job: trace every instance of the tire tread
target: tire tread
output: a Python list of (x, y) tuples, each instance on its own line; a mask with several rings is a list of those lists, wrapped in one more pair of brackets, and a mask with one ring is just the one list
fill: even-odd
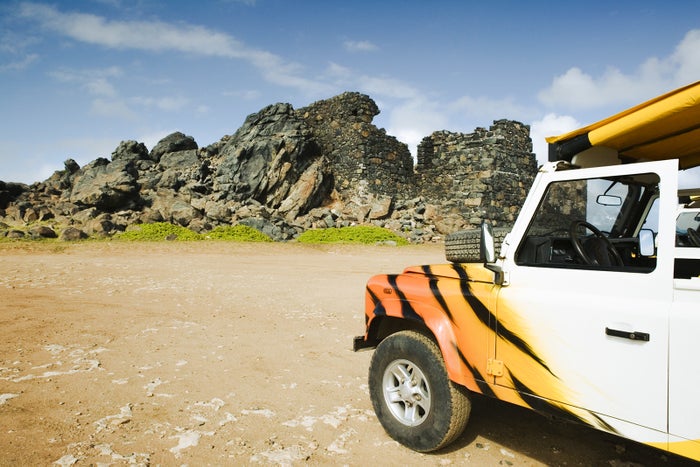
[[(420, 332), (411, 330), (405, 330), (391, 335), (380, 343), (371, 359), (369, 380), (370, 392), (375, 411), (384, 428), (390, 436), (413, 450), (420, 452), (430, 452), (443, 448), (455, 440), (464, 430), (468, 421), (471, 408), (471, 403), (466, 389), (449, 380), (442, 354), (436, 342), (430, 337)], [(385, 413), (381, 392), (381, 375), (385, 368), (384, 363), (388, 363), (392, 357), (390, 346), (427, 350), (432, 365), (422, 370), (430, 370), (438, 384), (441, 380), (448, 386), (449, 396), (449, 403), (434, 406), (431, 410), (448, 410), (449, 421), (447, 429), (430, 441), (426, 441), (425, 437), (415, 440), (406, 428), (398, 427), (398, 422), (391, 420), (389, 415)]]

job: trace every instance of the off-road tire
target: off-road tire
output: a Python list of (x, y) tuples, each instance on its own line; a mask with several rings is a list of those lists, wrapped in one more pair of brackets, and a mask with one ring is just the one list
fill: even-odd
[[(371, 360), (369, 372), (369, 388), (371, 400), (376, 414), (387, 434), (400, 443), (418, 452), (429, 452), (445, 447), (462, 433), (467, 423), (471, 408), (471, 403), (466, 389), (452, 382), (448, 377), (442, 355), (436, 343), (428, 337), (416, 331), (401, 331), (386, 338), (377, 347)], [(422, 397), (417, 400), (424, 403), (421, 411), (414, 422), (407, 420), (413, 412), (407, 410), (404, 414), (404, 408), (410, 409), (413, 404), (404, 404), (404, 396), (413, 390)], [(401, 381), (404, 376), (408, 376), (405, 383)]]
[[(471, 263), (483, 261), (480, 255), (480, 247), (481, 229), (474, 229), (472, 230), (464, 230), (455, 232), (446, 236), (445, 241), (445, 254), (448, 261), (456, 263)], [(509, 229), (504, 228), (493, 228), (494, 242), (497, 253)]]

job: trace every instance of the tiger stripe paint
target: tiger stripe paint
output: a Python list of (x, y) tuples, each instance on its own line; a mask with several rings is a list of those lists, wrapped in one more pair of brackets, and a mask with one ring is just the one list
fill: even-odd
[[(525, 326), (510, 317), (506, 321), (499, 319), (492, 305), (496, 300), (492, 273), (479, 264), (441, 264), (407, 268), (402, 274), (375, 275), (368, 281), (366, 297), (366, 320), (369, 338), (370, 329), (378, 328), (378, 321), (386, 317), (406, 319), (425, 326), (435, 336), (441, 349), (450, 379), (475, 392), (506, 401), (544, 413), (579, 422), (615, 433), (614, 429), (590, 411), (572, 408), (566, 404), (568, 398), (564, 387), (545, 360), (529, 342)], [(499, 359), (508, 362), (501, 377), (488, 375), (487, 360), (496, 354), (498, 348)], [(559, 402), (552, 402), (538, 395), (546, 386), (548, 394), (557, 393)], [(522, 364), (525, 359), (537, 365)], [(499, 380), (508, 381), (507, 385), (501, 384)], [(523, 371), (523, 368), (537, 371)]]

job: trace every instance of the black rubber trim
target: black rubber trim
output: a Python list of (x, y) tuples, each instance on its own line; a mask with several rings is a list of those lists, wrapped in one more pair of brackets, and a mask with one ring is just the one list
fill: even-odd
[(588, 137), (588, 133), (579, 135), (568, 140), (560, 141), (549, 145), (549, 151), (548, 158), (549, 162), (564, 161), (571, 162), (574, 155), (592, 147), (592, 145)]

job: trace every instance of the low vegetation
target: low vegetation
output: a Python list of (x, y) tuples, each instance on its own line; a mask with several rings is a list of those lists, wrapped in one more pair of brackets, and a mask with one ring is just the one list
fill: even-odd
[(137, 225), (126, 231), (118, 234), (113, 237), (114, 239), (136, 241), (151, 241), (174, 240), (189, 241), (202, 239), (201, 235), (187, 228), (164, 222), (157, 222), (159, 223), (143, 224)]
[(243, 225), (229, 226), (221, 226), (216, 228), (210, 232), (204, 234), (200, 234), (184, 227), (168, 223), (160, 222), (159, 223), (143, 224), (135, 227), (114, 237), (114, 239), (136, 241), (156, 241), (171, 240), (186, 241), (209, 240), (219, 240), (245, 242), (271, 242), (272, 238), (251, 227)]
[[(107, 238), (89, 238), (88, 240), (127, 241), (202, 241), (206, 240), (244, 242), (273, 242), (272, 238), (256, 229), (245, 225), (225, 226), (220, 226), (209, 232), (200, 234), (185, 227), (164, 222), (141, 224), (132, 226), (126, 231)], [(296, 240), (301, 243), (314, 244), (342, 243), (363, 244), (381, 244), (404, 245), (409, 243), (406, 239), (387, 229), (374, 226), (354, 226), (348, 227), (308, 230), (302, 233)], [(43, 238), (27, 235), (20, 237), (11, 238), (7, 236), (0, 229), (0, 242), (25, 242), (29, 241), (58, 242), (57, 238)]]
[(348, 227), (308, 230), (302, 233), (296, 240), (302, 243), (349, 243), (372, 244), (384, 243), (389, 244), (404, 245), (408, 243), (406, 239), (385, 228), (370, 226), (354, 226)]
[(237, 225), (233, 226), (219, 226), (203, 236), (208, 239), (234, 241), (257, 242), (270, 242), (274, 241), (270, 237), (259, 231), (251, 227), (243, 225)]

